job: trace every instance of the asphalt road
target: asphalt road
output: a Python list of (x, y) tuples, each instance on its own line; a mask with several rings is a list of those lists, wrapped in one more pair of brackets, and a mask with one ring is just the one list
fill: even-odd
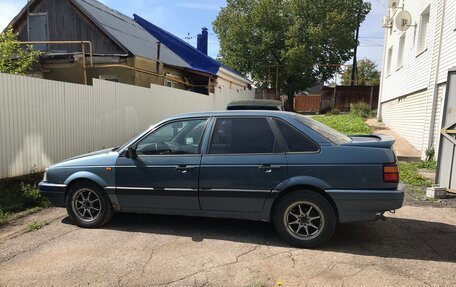
[[(331, 241), (319, 250), (296, 249), (283, 243), (269, 223), (230, 220), (149, 215), (117, 214), (107, 226), (101, 229), (82, 229), (73, 225), (67, 217), (65, 209), (51, 208), (19, 220), (0, 229), (0, 286), (154, 286), (273, 286), (278, 280), (287, 286), (456, 286), (456, 210), (452, 208), (442, 208), (407, 206), (390, 215), (386, 221), (340, 225)], [(50, 223), (38, 231), (28, 231), (28, 224), (37, 220), (45, 220)]]

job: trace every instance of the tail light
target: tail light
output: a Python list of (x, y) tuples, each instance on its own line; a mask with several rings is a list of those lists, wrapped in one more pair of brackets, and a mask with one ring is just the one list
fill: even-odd
[(398, 168), (396, 164), (392, 164), (394, 165), (384, 165), (383, 168), (383, 179), (385, 183), (398, 183), (399, 181), (399, 172)]

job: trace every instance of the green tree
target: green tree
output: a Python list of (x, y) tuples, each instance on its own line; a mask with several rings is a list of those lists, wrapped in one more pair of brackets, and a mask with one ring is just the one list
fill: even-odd
[(365, 3), (361, 0), (228, 0), (226, 7), (222, 8), (212, 25), (219, 38), (221, 61), (243, 73), (250, 76), (258, 87), (275, 87), (277, 68), (279, 77), (277, 83), (282, 93), (291, 96), (316, 84), (330, 79), (339, 68), (335, 65), (348, 61), (352, 56), (352, 49), (357, 45), (354, 33), (359, 23), (363, 21), (370, 10), (370, 3)]
[(29, 45), (23, 45), (18, 43), (16, 32), (15, 34), (10, 26), (4, 32), (0, 33), (0, 72), (18, 75), (23, 75), (29, 71), (33, 63), (37, 62), (41, 53), (40, 51), (36, 51)]
[[(355, 78), (355, 84), (362, 85), (380, 85), (380, 72), (377, 68), (377, 65), (372, 61), (368, 59), (362, 59), (357, 62), (357, 67), (358, 73), (357, 82)], [(345, 70), (342, 73), (341, 77), (342, 81), (342, 85), (351, 85), (352, 69), (352, 65), (347, 65)]]

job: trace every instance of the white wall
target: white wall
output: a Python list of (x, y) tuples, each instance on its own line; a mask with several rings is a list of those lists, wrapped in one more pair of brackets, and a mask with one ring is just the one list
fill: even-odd
[(401, 99), (395, 99), (383, 104), (382, 121), (389, 127), (399, 134), (412, 145), (419, 150), (421, 150), (423, 146), (423, 128), (425, 121), (423, 114), (418, 107), (424, 106), (426, 102), (426, 90)]
[[(407, 31), (403, 32), (398, 31), (393, 23), (392, 34), (389, 28), (386, 34), (384, 50), (388, 51), (392, 46), (392, 58), (391, 73), (387, 75), (386, 68), (386, 64), (384, 66), (382, 74), (382, 89), (381, 102), (385, 102), (398, 97), (416, 92), (416, 91), (424, 89), (429, 85), (430, 69), (434, 44), (433, 38), (435, 33), (436, 11), (438, 1), (424, 0), (415, 0), (411, 1), (406, 1), (404, 9), (411, 13), (413, 25), (417, 23), (418, 27), (410, 27)], [(419, 27), (420, 15), (428, 6), (431, 2), (430, 21), (428, 28), (427, 39), (427, 50), (418, 55), (417, 44), (420, 32)], [(405, 38), (404, 55), (402, 68), (397, 66), (397, 62), (399, 43), (399, 38), (405, 34)], [(401, 10), (397, 8), (396, 14)], [(384, 57), (388, 58), (387, 52)], [(389, 61), (385, 58), (384, 63)], [(402, 6), (401, 2), (398, 6)]]
[(445, 7), (443, 17), (444, 22), (443, 29), (442, 41), (440, 61), (439, 76), (438, 82), (442, 83), (447, 81), (448, 73), (449, 69), (456, 66), (456, 4), (456, 0), (446, 0)]
[[(416, 0), (412, 1), (405, 1), (404, 9), (410, 12), (412, 17), (412, 26), (405, 32), (398, 32), (394, 27), (392, 33), (386, 32), (385, 51), (393, 46), (393, 68), (398, 56), (399, 39), (402, 35), (406, 36), (403, 66), (391, 69), (391, 74), (386, 74), (386, 63), (384, 66), (382, 76), (380, 102), (380, 114), (384, 122), (400, 134), (421, 151), (424, 159), (426, 149), (432, 146), (437, 149), (437, 142), (440, 130), (441, 116), (441, 109), (448, 72), (450, 68), (456, 66), (456, 0)], [(419, 54), (417, 49), (420, 32), (420, 18), (422, 13), (430, 4), (430, 19), (427, 36), (427, 50)], [(409, 122), (409, 114), (413, 119), (416, 114), (421, 114), (413, 126), (413, 131), (408, 131), (401, 128), (402, 123)], [(400, 1), (399, 8), (404, 2)], [(402, 114), (394, 115), (397, 111)], [(384, 59), (385, 64), (389, 59)]]
[(248, 88), (235, 83), (223, 78), (218, 77), (217, 81), (217, 85), (215, 88), (215, 109), (226, 109), (227, 104), (232, 101), (236, 100), (249, 99), (253, 99), (255, 95), (255, 92), (253, 88), (249, 90)]
[(150, 89), (94, 79), (94, 86), (87, 86), (4, 74), (0, 74), (0, 178), (13, 177), (39, 171), (54, 163), (73, 156), (95, 150), (120, 145), (151, 125), (171, 115), (190, 112), (225, 109), (227, 103), (233, 100), (254, 98), (254, 92), (229, 89), (222, 80), (220, 88), (216, 88), (215, 94), (205, 95), (162, 86), (152, 85)]

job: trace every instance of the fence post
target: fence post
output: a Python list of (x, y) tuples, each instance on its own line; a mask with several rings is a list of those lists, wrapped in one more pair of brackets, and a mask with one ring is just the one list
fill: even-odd
[(373, 94), (374, 92), (374, 87), (372, 84), (371, 89), (370, 96), (370, 100), (369, 104), (371, 111), (372, 109)]

